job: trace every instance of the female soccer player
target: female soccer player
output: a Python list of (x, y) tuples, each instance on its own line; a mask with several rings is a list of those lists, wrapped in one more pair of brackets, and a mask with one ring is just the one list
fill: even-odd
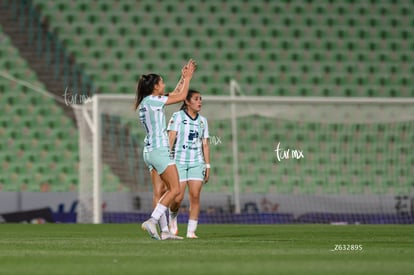
[(179, 175), (181, 190), (180, 194), (170, 207), (170, 232), (175, 235), (178, 233), (177, 220), (178, 210), (184, 197), (186, 187), (188, 184), (189, 192), (190, 210), (186, 238), (198, 238), (195, 233), (197, 228), (200, 209), (200, 195), (203, 183), (208, 182), (210, 173), (210, 153), (208, 140), (209, 136), (207, 119), (199, 114), (202, 106), (202, 98), (200, 92), (190, 89), (180, 111), (174, 113), (168, 124), (170, 147), (174, 151), (174, 155)]
[[(145, 144), (143, 152), (143, 157), (151, 172), (151, 178), (155, 179), (160, 176), (167, 189), (167, 190), (160, 199), (153, 211), (150, 218), (142, 224), (142, 229), (148, 232), (151, 237), (160, 241), (156, 226), (162, 215), (166, 212), (167, 208), (180, 193), (180, 187), (177, 169), (174, 162), (170, 157), (168, 136), (166, 131), (166, 127), (164, 109), (164, 105), (174, 104), (185, 100), (187, 95), (190, 81), (196, 68), (195, 62), (191, 59), (183, 68), (181, 78), (174, 91), (167, 96), (164, 95), (165, 85), (161, 76), (154, 74), (142, 75), (138, 83), (136, 94), (135, 108), (139, 114), (139, 118), (146, 132)], [(169, 239), (169, 235), (162, 239)]]

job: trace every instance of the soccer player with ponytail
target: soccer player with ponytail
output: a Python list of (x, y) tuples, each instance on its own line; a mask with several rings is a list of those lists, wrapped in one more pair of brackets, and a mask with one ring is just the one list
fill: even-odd
[(170, 151), (165, 119), (164, 106), (184, 101), (187, 96), (190, 81), (196, 68), (195, 62), (190, 59), (188, 63), (183, 67), (181, 78), (174, 91), (167, 96), (164, 93), (165, 84), (161, 76), (156, 74), (142, 75), (138, 82), (136, 93), (136, 99), (134, 107), (138, 114), (141, 123), (146, 131), (146, 135), (143, 153), (144, 160), (150, 169), (152, 182), (155, 190), (160, 188), (159, 184), (165, 184), (166, 190), (157, 203), (149, 219), (142, 224), (142, 229), (148, 232), (151, 237), (158, 240), (163, 239), (178, 239), (168, 232), (162, 232), (161, 237), (159, 236), (156, 225), (164, 215), (165, 218), (167, 209), (180, 193), (180, 187), (177, 169), (174, 162), (170, 156)]

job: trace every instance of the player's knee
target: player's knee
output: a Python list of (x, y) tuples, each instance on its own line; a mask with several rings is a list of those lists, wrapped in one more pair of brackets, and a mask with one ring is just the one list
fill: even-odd
[(198, 195), (194, 196), (190, 196), (190, 201), (193, 203), (198, 203), (200, 200), (200, 196)]
[(180, 189), (178, 185), (178, 187), (174, 186), (172, 186), (170, 190), (171, 194), (175, 197), (173, 198), (177, 198), (181, 195), (181, 191)]

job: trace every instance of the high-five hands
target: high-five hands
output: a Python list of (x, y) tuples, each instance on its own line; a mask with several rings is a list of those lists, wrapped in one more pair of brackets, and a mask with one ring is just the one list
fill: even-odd
[(182, 77), (186, 78), (190, 78), (191, 79), (195, 71), (197, 66), (196, 62), (192, 59), (190, 59), (186, 65), (182, 68)]

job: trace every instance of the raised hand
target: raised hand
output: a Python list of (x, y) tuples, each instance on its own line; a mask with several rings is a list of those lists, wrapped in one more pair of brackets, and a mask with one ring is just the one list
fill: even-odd
[(197, 65), (195, 61), (196, 60), (190, 59), (187, 64), (191, 71), (192, 69), (194, 73), (195, 69), (196, 70)]
[(193, 59), (190, 59), (186, 65), (182, 68), (182, 77), (187, 78), (191, 78), (193, 74), (196, 69), (197, 64), (196, 63)]

